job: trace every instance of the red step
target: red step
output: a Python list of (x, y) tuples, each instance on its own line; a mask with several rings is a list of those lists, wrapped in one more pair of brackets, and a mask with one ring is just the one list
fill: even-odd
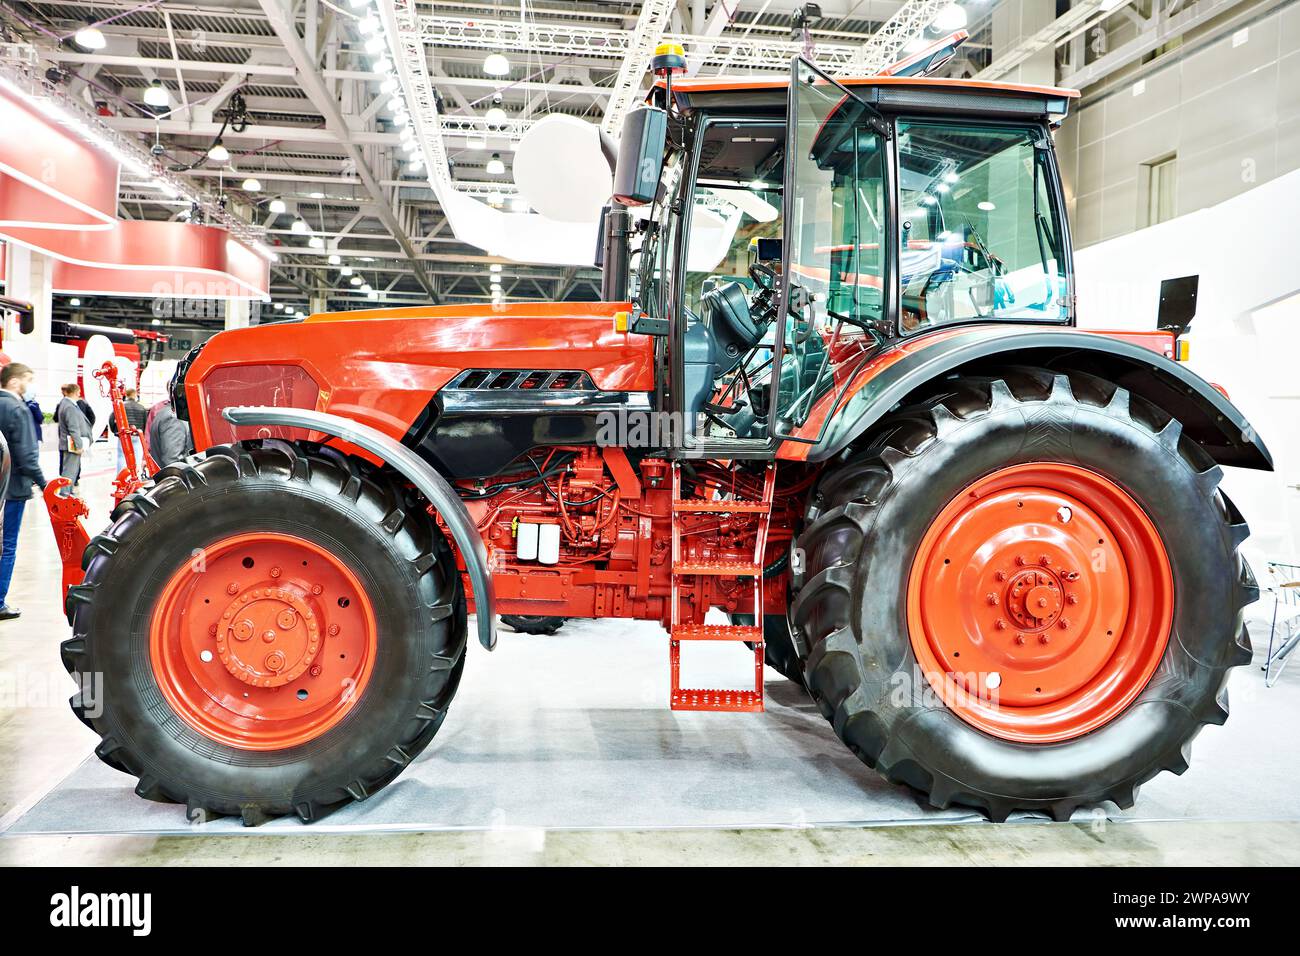
[(686, 499), (673, 501), (673, 511), (680, 513), (767, 513), (770, 509), (770, 503), (758, 501), (736, 500), (720, 500)]
[(670, 635), (671, 639), (682, 641), (734, 641), (761, 642), (763, 638), (763, 629), (756, 626), (691, 624), (693, 625), (680, 625), (672, 629)]
[(763, 569), (760, 565), (748, 562), (726, 561), (704, 561), (681, 562), (674, 565), (671, 572), (676, 576), (693, 575), (701, 575), (737, 577), (756, 577), (761, 575)]
[(711, 689), (674, 689), (670, 702), (670, 709), (681, 711), (748, 712), (762, 712), (764, 708), (762, 692), (753, 691), (721, 690)]

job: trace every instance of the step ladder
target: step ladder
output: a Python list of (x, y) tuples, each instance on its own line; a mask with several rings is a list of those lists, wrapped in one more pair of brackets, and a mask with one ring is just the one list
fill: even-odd
[[(672, 466), (671, 575), (670, 660), (671, 683), (670, 709), (682, 711), (761, 712), (764, 708), (763, 575), (764, 560), (774, 493), (776, 469), (774, 464), (767, 465), (761, 501), (728, 499), (712, 500), (682, 499), (679, 463)], [(734, 641), (751, 642), (754, 649), (754, 687), (752, 691), (682, 688), (680, 680), (680, 658), (682, 641)], [(679, 589), (681, 579), (688, 576), (720, 576), (746, 578), (752, 582), (754, 625), (683, 624), (679, 619), (681, 608)], [(683, 515), (705, 513), (750, 514), (756, 515), (757, 527), (755, 549), (751, 561), (684, 560), (682, 547)]]

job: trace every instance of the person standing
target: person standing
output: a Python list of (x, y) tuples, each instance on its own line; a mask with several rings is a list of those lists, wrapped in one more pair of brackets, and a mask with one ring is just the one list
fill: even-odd
[[(137, 398), (137, 393), (135, 389), (125, 389), (123, 394), (125, 415), (128, 425), (135, 427), (143, 436), (148, 416), (148, 410)], [(143, 451), (140, 434), (132, 437), (137, 463), (141, 462), (143, 458)], [(125, 457), (120, 440), (117, 445), (117, 472), (121, 472), (125, 465)], [(109, 426), (113, 435), (118, 436), (118, 427), (115, 414), (109, 418)]]
[(33, 486), (44, 489), (46, 480), (40, 467), (37, 437), (31, 412), (23, 399), (34, 378), (31, 368), (21, 363), (11, 363), (0, 370), (0, 431), (10, 451), (11, 469), (3, 506), (3, 533), (0, 539), (0, 621), (19, 618), (21, 612), (6, 602), (15, 565), (18, 538), (26, 503), (30, 499)]
[(79, 481), (84, 453), (89, 452), (92, 436), (92, 427), (78, 404), (80, 389), (75, 383), (62, 386), (63, 397), (56, 408), (55, 417), (57, 422), (60, 448), (63, 453), (60, 474), (72, 483), (69, 494)]
[(160, 469), (174, 462), (180, 461), (193, 452), (192, 437), (188, 423), (177, 418), (169, 401), (163, 400), (157, 404), (149, 411), (146, 433), (148, 448), (151, 456)]

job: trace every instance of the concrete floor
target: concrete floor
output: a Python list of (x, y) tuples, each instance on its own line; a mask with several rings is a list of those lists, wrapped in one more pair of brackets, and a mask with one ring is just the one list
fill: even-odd
[[(984, 864), (1107, 865), (1295, 865), (1300, 862), (1300, 822), (1100, 822), (1084, 824), (928, 825), (778, 829), (550, 830), (508, 827), (489, 830), (413, 833), (175, 836), (0, 836), (0, 865), (268, 865), (287, 864), (602, 865), (759, 864), (782, 865)], [(34, 499), (27, 511), (19, 547), (19, 565), (9, 599), (25, 612), (19, 621), (0, 623), (0, 827), (16, 818), (78, 765), (94, 746), (95, 737), (73, 717), (66, 703), (71, 688), (56, 649), (68, 630), (62, 614), (58, 557), (42, 504)], [(91, 530), (103, 527), (109, 503), (109, 468), (100, 464), (82, 484), (92, 508)]]

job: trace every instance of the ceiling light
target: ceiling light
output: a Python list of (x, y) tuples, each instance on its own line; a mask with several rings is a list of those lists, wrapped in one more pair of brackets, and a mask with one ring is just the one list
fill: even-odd
[(374, 16), (367, 14), (359, 23), (359, 29), (362, 34), (367, 36), (376, 32), (379, 28), (379, 22)]
[(980, 210), (987, 212), (993, 211), (997, 208), (994, 203), (990, 201), (982, 201), (977, 204), (977, 206)]
[(513, 198), (510, 203), (510, 207), (513, 212), (520, 213), (526, 213), (528, 210), (528, 205), (526, 201), (520, 198)]
[(350, 280), (350, 284), (353, 286), (359, 286), (362, 284), (362, 280), (359, 276), (353, 275)]
[(393, 94), (398, 90), (399, 85), (395, 77), (389, 77), (381, 83), (380, 88), (381, 92), (385, 94)]
[(308, 232), (309, 228), (305, 221), (301, 219), (295, 219), (292, 223), (290, 228), (292, 233), (300, 234), (304, 234)]
[(351, 276), (353, 272), (352, 268), (349, 266), (342, 266), (339, 271), (341, 277), (346, 277)]
[(341, 262), (341, 256), (337, 254), (331, 254), (328, 258), (328, 263), (331, 265), (339, 265)]
[(324, 193), (320, 191), (314, 191), (309, 194), (310, 198), (319, 200), (324, 198)]
[(381, 53), (384, 49), (386, 45), (384, 37), (376, 35), (367, 39), (364, 45), (365, 52), (372, 55)]
[(494, 289), (501, 289), (501, 280), (498, 276), (493, 276), (490, 281), (490, 287)]
[(373, 290), (369, 290), (366, 294), (368, 299), (373, 300), (377, 300), (379, 296), (377, 292)]
[(230, 153), (223, 144), (220, 136), (207, 152), (208, 158), (219, 163), (227, 163), (230, 159)]
[(287, 208), (285, 202), (281, 199), (278, 198), (271, 200), (268, 207), (269, 211), (274, 214), (281, 214), (285, 212)]
[(950, 188), (947, 184), (939, 183), (935, 188), (936, 192), (942, 194), (946, 194), (950, 192)]
[(499, 105), (494, 105), (487, 110), (484, 116), (486, 123), (493, 125), (500, 125), (508, 122), (508, 116), (505, 110)]
[(489, 267), (490, 272), (495, 273), (500, 273), (502, 270), (502, 264), (498, 263), (492, 263)]
[(81, 301), (78, 297), (74, 297), (69, 300), (69, 306), (76, 307), (81, 305)]
[(952, 3), (940, 9), (930, 24), (931, 28), (943, 33), (963, 29), (967, 24), (968, 20), (966, 11), (956, 3)]
[(930, 206), (934, 205), (936, 201), (935, 197), (929, 195), (925, 195), (920, 200), (922, 204), (926, 206)]
[(106, 45), (106, 39), (104, 35), (92, 21), (88, 21), (87, 25), (76, 31), (74, 38), (76, 44), (87, 50), (102, 50)]
[(767, 183), (760, 179), (756, 179), (749, 182), (748, 187), (754, 190), (767, 190), (769, 187)]
[(417, 146), (414, 140), (414, 137), (410, 137), (402, 143), (402, 149), (409, 154), (414, 154), (417, 150)]
[(324, 238), (314, 235), (309, 240), (309, 247), (317, 249), (324, 248)]
[(273, 303), (273, 309), (277, 311), (283, 311), (284, 307), (283, 303), (275, 302), (277, 303)]
[(372, 287), (367, 283), (361, 283), (358, 287), (359, 291), (365, 293), (369, 293), (373, 291)]
[(486, 172), (491, 175), (500, 175), (504, 174), (505, 170), (504, 164), (501, 159), (499, 153), (494, 153), (486, 166)]
[(350, 0), (350, 6), (354, 9), (359, 9), (367, 5), (371, 0)]
[(153, 318), (150, 323), (155, 326), (161, 326), (163, 321), (159, 318)]
[(153, 79), (144, 91), (143, 100), (146, 105), (159, 108), (166, 108), (170, 102), (169, 92), (159, 79)]
[(485, 59), (483, 65), (483, 69), (486, 74), (492, 76), (504, 76), (510, 72), (511, 65), (509, 60), (503, 53), (495, 52), (488, 55)]
[(945, 174), (943, 178), (945, 183), (953, 184), (959, 181), (959, 175), (952, 171), (950, 171)]
[(404, 101), (401, 96), (395, 95), (388, 100), (388, 109), (393, 112), (401, 112), (404, 106)]
[(372, 62), (372, 69), (376, 72), (382, 74), (387, 74), (391, 72), (392, 68), (392, 61), (385, 55), (381, 55)]
[(417, 174), (423, 171), (424, 165), (423, 160), (418, 156), (414, 156), (408, 164), (408, 171)]
[(242, 183), (242, 190), (250, 192), (259, 192), (262, 188), (260, 181), (253, 177), (247, 177)]

